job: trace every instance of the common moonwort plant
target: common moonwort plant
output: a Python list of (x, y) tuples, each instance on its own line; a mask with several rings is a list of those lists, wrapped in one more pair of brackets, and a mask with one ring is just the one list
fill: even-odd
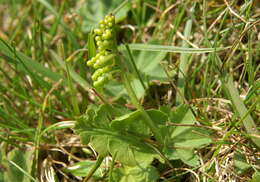
[[(118, 53), (119, 54), (116, 46), (115, 31), (114, 27), (115, 23), (115, 16), (111, 14), (105, 17), (104, 20), (99, 21), (99, 28), (94, 30), (95, 35), (95, 39), (98, 51), (96, 56), (87, 61), (87, 65), (94, 68), (95, 72), (92, 74), (93, 86), (99, 89), (103, 87), (106, 82), (112, 79), (112, 73), (116, 72), (115, 63), (121, 63)], [(162, 137), (159, 130), (155, 125), (150, 117), (144, 110), (142, 106), (140, 105), (135, 93), (134, 92), (127, 74), (123, 73), (126, 71), (121, 70), (121, 77), (123, 78), (123, 82), (126, 90), (131, 99), (132, 103), (135, 105), (138, 110), (140, 110), (144, 118), (144, 122), (148, 125), (158, 141), (162, 142)], [(119, 65), (120, 69), (124, 69), (123, 65)]]

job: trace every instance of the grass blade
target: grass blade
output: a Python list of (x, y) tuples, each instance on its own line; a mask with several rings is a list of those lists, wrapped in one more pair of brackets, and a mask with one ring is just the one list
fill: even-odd
[[(185, 87), (185, 77), (186, 77), (189, 64), (190, 53), (186, 53), (182, 52), (180, 57), (179, 70), (177, 86), (177, 90), (178, 88), (180, 92), (181, 93), (177, 92), (176, 99), (176, 104), (178, 105), (182, 103), (184, 103)], [(191, 34), (192, 28), (192, 19), (188, 19), (185, 26), (184, 33), (184, 37), (187, 41), (188, 40)], [(189, 48), (189, 44), (184, 40), (182, 40), (182, 47), (185, 49)], [(191, 11), (192, 13), (194, 9), (194, 6)]]
[(29, 179), (33, 181), (36, 182), (38, 181), (34, 178), (27, 172), (14, 162), (10, 160), (7, 161), (9, 162), (18, 169), (26, 176), (29, 178), (31, 178)]
[[(22, 53), (18, 51), (15, 52), (15, 53), (11, 50), (11, 46), (8, 45), (4, 40), (0, 39), (0, 57), (7, 58), (7, 60), (14, 63), (15, 64), (21, 64), (16, 58), (16, 56), (18, 56), (25, 66), (29, 69), (41, 74), (42, 75), (47, 77), (54, 81), (57, 81), (61, 79), (63, 77), (38, 63)], [(21, 66), (23, 66), (22, 64)]]
[[(258, 135), (260, 134), (258, 130), (257, 131), (257, 127), (247, 109), (240, 97), (239, 94), (238, 90), (234, 87), (233, 80), (231, 76), (230, 75), (228, 79), (225, 83), (224, 81), (224, 86), (226, 89), (230, 98), (232, 101), (234, 107), (237, 111), (242, 120), (244, 126), (248, 134), (253, 135)], [(259, 138), (255, 138), (251, 137), (252, 141), (260, 148), (260, 140)]]
[[(165, 52), (182, 53), (189, 53), (193, 54), (200, 53), (206, 53), (218, 51), (221, 51), (229, 48), (230, 47), (216, 48), (189, 48), (173, 46), (162, 45), (146, 44), (129, 44), (129, 48), (132, 50), (147, 51), (154, 51)], [(123, 50), (126, 48), (123, 46), (119, 46), (119, 50)]]

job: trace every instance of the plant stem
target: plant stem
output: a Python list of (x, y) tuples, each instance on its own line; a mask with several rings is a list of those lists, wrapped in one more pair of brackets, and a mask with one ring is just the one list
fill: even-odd
[(59, 53), (63, 61), (64, 59), (65, 61), (66, 71), (67, 76), (68, 80), (68, 83), (70, 91), (71, 99), (73, 110), (75, 115), (80, 115), (80, 111), (78, 106), (76, 92), (75, 88), (73, 86), (71, 75), (70, 73), (69, 62), (65, 60), (65, 58), (64, 47), (62, 41), (59, 41), (58, 43), (58, 47)]
[(78, 116), (80, 113), (80, 112), (77, 101), (76, 91), (74, 87), (73, 86), (71, 77), (70, 72), (69, 65), (67, 64), (70, 64), (66, 61), (65, 63), (66, 67), (66, 71), (68, 79), (68, 83), (70, 90), (71, 96), (71, 100), (74, 112), (74, 114)]
[(44, 114), (41, 109), (41, 111), (39, 115), (38, 125), (36, 130), (35, 139), (35, 146), (34, 161), (32, 171), (32, 175), (35, 177), (37, 177), (38, 169), (39, 152), (39, 147), (41, 138), (40, 134), (43, 126), (43, 114)]
[(117, 153), (115, 153), (114, 157), (112, 159), (111, 166), (110, 164), (109, 177), (109, 182), (113, 182), (113, 178), (112, 173), (113, 175), (113, 169), (115, 164), (115, 160)]
[(91, 169), (83, 181), (84, 182), (88, 182), (88, 180), (92, 177), (95, 172), (100, 166), (102, 163), (104, 159), (104, 157), (99, 155), (95, 164)]
[(136, 75), (139, 79), (144, 89), (144, 90), (148, 90), (147, 89), (144, 83), (140, 74), (134, 61), (134, 59), (129, 47), (128, 44), (125, 44), (126, 49), (128, 53), (130, 60), (134, 69)]
[[(131, 100), (134, 105), (141, 113), (147, 126), (150, 128), (156, 139), (156, 140), (162, 144), (163, 143), (163, 139), (159, 129), (154, 123), (154, 122), (144, 109), (140, 104), (136, 95), (132, 87), (126, 72), (124, 68), (126, 66), (123, 61), (120, 60), (120, 56), (116, 57), (115, 58), (120, 65), (119, 64), (121, 71), (121, 77), (123, 78), (123, 82), (126, 90)], [(115, 51), (117, 55), (121, 55), (120, 54), (116, 46), (115, 47)], [(127, 46), (126, 47), (127, 49)], [(129, 47), (128, 48), (129, 50)]]
[(135, 106), (141, 113), (147, 126), (150, 128), (154, 135), (157, 141), (160, 141), (158, 142), (163, 143), (162, 134), (161, 136), (160, 130), (156, 126), (151, 118), (139, 103), (136, 95), (126, 74), (125, 73), (124, 75), (122, 71), (123, 76), (123, 82), (126, 90), (132, 102)]

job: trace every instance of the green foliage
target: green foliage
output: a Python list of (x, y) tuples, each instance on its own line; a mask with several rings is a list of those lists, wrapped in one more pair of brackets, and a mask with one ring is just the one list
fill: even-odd
[(247, 163), (245, 156), (238, 151), (236, 153), (235, 151), (234, 158), (234, 166), (237, 172), (240, 174), (244, 173), (251, 167), (250, 164)]
[[(80, 1), (40, 0), (34, 1), (16, 0), (0, 1), (0, 178), (0, 182), (54, 181), (57, 176), (60, 181), (84, 181), (124, 182), (189, 181), (212, 181), (216, 180), (260, 182), (257, 155), (259, 143), (260, 84), (259, 79), (259, 51), (260, 45), (258, 31), (258, 8), (256, 1), (210, 1), (134, 0), (84, 0)], [(79, 135), (81, 139), (82, 146), (79, 142)], [(232, 171), (227, 176), (227, 170)]]
[(116, 169), (114, 172), (112, 180), (114, 182), (155, 182), (158, 178), (159, 176), (157, 170), (152, 166), (148, 166), (144, 168), (139, 166), (134, 166), (136, 167), (125, 167), (120, 169)]
[[(82, 176), (80, 177), (86, 176), (86, 175), (91, 169), (95, 164), (95, 161), (86, 160), (84, 161), (78, 162), (66, 168), (66, 171), (76, 176)], [(102, 178), (103, 175), (105, 171), (106, 166), (104, 162), (103, 162), (101, 166), (95, 172), (93, 175), (94, 178), (98, 179)]]
[[(25, 159), (23, 153), (19, 151), (15, 150), (11, 151), (7, 156), (9, 160), (12, 161), (22, 168), (26, 170)], [(24, 174), (16, 167), (11, 164), (8, 165), (7, 179), (10, 181), (17, 181), (22, 179), (23, 181), (24, 177)]]
[(40, 74), (49, 78), (52, 80), (57, 81), (62, 78), (59, 74), (54, 72), (38, 63), (22, 53), (16, 50), (1, 39), (0, 40), (0, 50), (1, 56), (5, 56), (6, 59), (12, 64), (16, 65), (18, 70), (21, 70), (22, 72), (30, 74), (30, 75), (38, 81), (46, 86), (47, 83), (43, 80), (39, 80), (40, 76), (39, 78), (35, 73)]
[[(148, 127), (142, 123), (142, 118), (139, 111), (133, 113), (127, 114), (114, 120), (110, 121), (110, 115), (109, 110), (110, 108), (106, 105), (101, 105), (96, 112), (90, 108), (78, 121), (76, 127), (81, 137), (83, 143), (86, 144), (90, 143), (95, 149), (99, 154), (104, 156), (110, 154), (116, 157), (116, 161), (117, 160), (126, 165), (132, 166), (139, 165), (143, 165), (145, 166), (151, 163), (154, 157), (156, 157), (159, 155), (144, 141), (145, 137), (149, 137), (150, 131)], [(151, 110), (149, 114), (154, 116), (158, 114), (159, 111)], [(163, 118), (157, 118), (161, 120)]]
[[(16, 149), (11, 151), (7, 154), (6, 158), (3, 158), (0, 160), (5, 170), (2, 172), (0, 172), (2, 176), (2, 180), (5, 181), (13, 181), (30, 182), (31, 180), (35, 181), (35, 179), (31, 177), (30, 173), (31, 171), (32, 161), (32, 157), (33, 151), (26, 151), (26, 152), (19, 150)], [(3, 154), (4, 153), (0, 153), (2, 156)], [(1, 177), (0, 180), (1, 182)]]
[(94, 35), (93, 32), (90, 32), (88, 35), (88, 40), (87, 44), (88, 50), (88, 58), (91, 59), (91, 58), (96, 56), (96, 48), (94, 39)]
[[(79, 10), (79, 13), (84, 19), (82, 27), (83, 31), (89, 31), (95, 27), (97, 26), (99, 21), (104, 18), (104, 16), (109, 14), (110, 13), (115, 9), (122, 3), (125, 1), (123, 0), (112, 0), (114, 1), (108, 0), (98, 0), (100, 1), (93, 0), (89, 0), (84, 3), (83, 4)], [(116, 18), (118, 21), (123, 19), (126, 17), (127, 13), (130, 9), (130, 3), (126, 3), (128, 4), (124, 6), (117, 12), (116, 17)], [(98, 9), (99, 11), (96, 10)]]
[[(203, 146), (210, 144), (213, 141), (207, 136), (210, 133), (205, 129), (186, 126), (179, 126), (175, 127), (171, 126), (173, 127), (169, 127), (169, 135), (168, 144), (165, 148), (165, 152), (166, 156), (170, 159), (181, 159), (185, 163), (191, 166), (195, 166), (199, 165), (199, 160), (198, 156), (194, 152), (194, 150)], [(177, 108), (175, 112), (171, 111), (169, 108), (165, 107), (160, 109), (169, 115), (170, 123), (173, 123), (191, 125), (196, 123), (196, 119), (190, 109), (186, 105), (182, 105)]]
[[(142, 51), (138, 53), (140, 54), (135, 54), (134, 56), (134, 60), (136, 63), (137, 68), (140, 72), (141, 75), (143, 75), (145, 81), (145, 76), (148, 76), (149, 79), (154, 80), (158, 80), (163, 81), (167, 80), (167, 76), (164, 71), (162, 66), (160, 64), (162, 60), (166, 57), (167, 53), (165, 52), (150, 52)], [(151, 61), (152, 60), (154, 61)]]
[[(160, 155), (151, 145), (145, 141), (150, 138), (151, 132), (143, 120), (140, 110), (128, 113), (120, 112), (116, 118), (112, 119), (109, 112), (111, 108), (107, 105), (101, 105), (98, 109), (94, 110), (90, 108), (77, 122), (76, 127), (76, 131), (80, 134), (82, 142), (86, 145), (90, 143), (99, 154), (105, 156), (109, 154), (125, 166), (131, 167), (130, 173), (134, 173), (128, 176), (128, 172), (121, 172), (123, 176), (121, 180), (125, 180), (137, 177), (135, 173), (143, 167), (149, 169), (148, 167), (155, 158), (161, 159)], [(173, 160), (180, 159), (185, 163), (191, 166), (199, 166), (199, 158), (194, 152), (194, 150), (211, 143), (211, 139), (205, 136), (208, 132), (200, 128), (188, 127), (180, 127), (166, 126), (167, 121), (180, 124), (195, 124), (196, 120), (188, 107), (182, 105), (174, 112), (169, 108), (165, 107), (160, 109), (163, 111), (155, 110), (156, 109), (147, 110), (147, 112), (162, 133), (164, 140), (164, 148), (163, 153), (168, 159)], [(149, 170), (146, 170), (141, 173), (149, 176)], [(143, 179), (148, 178), (146, 177), (148, 176), (140, 178)]]
[(256, 182), (260, 181), (260, 172), (256, 171), (253, 175), (251, 180), (249, 181), (252, 182)]

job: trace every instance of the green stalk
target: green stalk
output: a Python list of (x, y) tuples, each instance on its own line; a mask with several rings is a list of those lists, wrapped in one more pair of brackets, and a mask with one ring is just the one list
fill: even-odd
[(123, 82), (126, 90), (131, 100), (134, 105), (141, 113), (147, 126), (150, 128), (154, 135), (157, 141), (160, 141), (158, 142), (163, 143), (163, 141), (162, 136), (158, 127), (156, 127), (156, 126), (151, 118), (139, 103), (136, 95), (126, 74), (123, 74)]
[(80, 111), (78, 106), (76, 92), (75, 88), (73, 86), (71, 77), (70, 73), (69, 64), (66, 60), (65, 63), (66, 67), (66, 71), (68, 79), (68, 83), (71, 95), (71, 100), (74, 112), (74, 114), (78, 116), (79, 114), (80, 116)]
[(44, 112), (42, 108), (39, 116), (38, 125), (36, 130), (35, 139), (35, 147), (34, 160), (32, 168), (32, 175), (35, 177), (39, 176), (37, 174), (38, 168), (39, 152), (39, 148), (40, 144), (41, 136), (40, 134), (43, 126), (43, 116)]
[[(150, 128), (153, 133), (155, 137), (158, 142), (163, 143), (163, 139), (159, 129), (158, 128), (154, 123), (153, 121), (147, 113), (139, 103), (138, 99), (132, 87), (124, 68), (126, 67), (125, 63), (119, 58), (121, 58), (120, 56), (116, 56), (115, 58), (117, 63), (118, 63), (121, 70), (121, 77), (123, 78), (123, 82), (126, 90), (131, 100), (134, 105), (141, 113), (147, 126)], [(116, 55), (120, 55), (116, 45), (116, 40), (114, 37), (114, 48), (113, 48)], [(136, 65), (135, 65), (133, 60), (131, 60), (133, 65), (136, 72), (137, 75), (138, 73), (138, 71)], [(126, 49), (129, 51), (130, 51), (129, 47), (130, 46), (126, 45)], [(140, 82), (142, 80), (140, 74), (138, 77), (140, 76)], [(145, 89), (145, 85), (143, 83), (143, 85)], [(131, 56), (131, 52), (127, 52), (130, 53)], [(130, 55), (130, 59), (132, 59), (131, 57)]]
[(113, 182), (113, 174), (112, 176), (113, 172), (113, 169), (115, 164), (115, 160), (117, 153), (116, 153), (112, 159), (111, 166), (110, 164), (109, 176), (109, 180), (108, 178), (109, 182)]
[(65, 59), (65, 56), (63, 44), (60, 40), (58, 43), (58, 47), (59, 53), (61, 56), (62, 60), (65, 60), (65, 61), (66, 71), (67, 76), (68, 80), (68, 84), (70, 91), (72, 107), (73, 107), (74, 114), (78, 116), (79, 114), (80, 116), (80, 111), (78, 106), (76, 92), (75, 88), (73, 86), (71, 75), (70, 73), (69, 62), (67, 61)]
[(88, 182), (91, 177), (92, 177), (95, 172), (100, 166), (102, 163), (104, 159), (104, 157), (99, 155), (95, 164), (91, 169), (83, 181), (84, 182)]
[(145, 91), (146, 90), (147, 90), (145, 85), (139, 72), (136, 65), (132, 54), (128, 44), (125, 44), (126, 49), (129, 56), (131, 62), (134, 69), (134, 71), (136, 75), (140, 81)]
[[(163, 139), (159, 129), (154, 123), (154, 122), (144, 109), (140, 104), (136, 95), (132, 87), (126, 72), (125, 71), (124, 66), (125, 68), (124, 62), (119, 59), (121, 58), (120, 56), (116, 56), (115, 58), (119, 64), (121, 70), (121, 74), (125, 88), (133, 104), (141, 113), (144, 119), (145, 124), (150, 128), (156, 139), (156, 140), (162, 144), (163, 143)], [(120, 55), (120, 54), (117, 48), (116, 44), (114, 44), (114, 48), (115, 52), (116, 55)], [(138, 74), (138, 72), (137, 68), (135, 68), (137, 72)], [(129, 47), (127, 46), (125, 47), (129, 49)], [(114, 41), (116, 42), (115, 39)]]
[(135, 75), (137, 76), (144, 90), (145, 92), (146, 90), (149, 99), (153, 101), (153, 99), (150, 93), (150, 92), (145, 85), (140, 73), (137, 68), (137, 66), (135, 62), (129, 46), (128, 44), (125, 44), (125, 47), (127, 51), (132, 65), (134, 70)]

